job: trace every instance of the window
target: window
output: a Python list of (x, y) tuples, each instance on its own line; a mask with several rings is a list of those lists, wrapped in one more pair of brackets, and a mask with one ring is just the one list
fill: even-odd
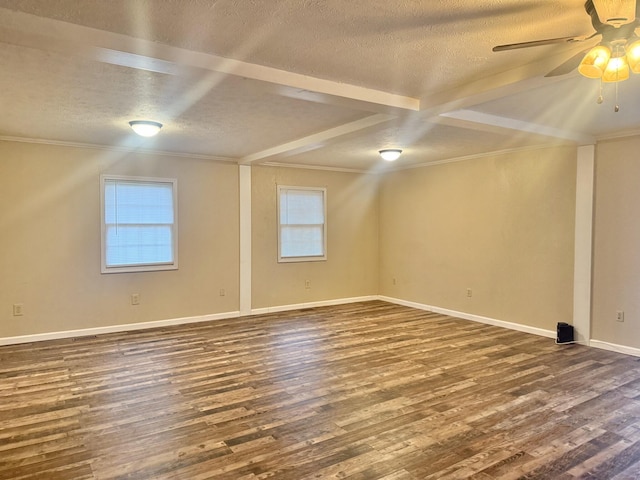
[(112, 273), (177, 269), (177, 179), (165, 179), (101, 175), (102, 239), (102, 273)]
[(278, 219), (279, 223), (278, 236), (279, 262), (293, 262), (326, 260), (326, 188), (317, 188), (278, 186)]

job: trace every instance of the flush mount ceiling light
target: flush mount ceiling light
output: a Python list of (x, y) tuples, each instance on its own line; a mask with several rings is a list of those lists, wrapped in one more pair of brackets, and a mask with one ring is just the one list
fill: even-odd
[(129, 122), (129, 124), (135, 133), (141, 136), (146, 137), (150, 137), (154, 136), (159, 132), (163, 125), (159, 122), (143, 120), (135, 120)]
[(384, 149), (379, 151), (380, 156), (385, 160), (388, 161), (393, 161), (397, 160), (400, 156), (403, 150), (399, 149)]

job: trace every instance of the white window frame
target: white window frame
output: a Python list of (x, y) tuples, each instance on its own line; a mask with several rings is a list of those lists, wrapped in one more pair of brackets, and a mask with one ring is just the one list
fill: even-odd
[[(144, 272), (153, 271), (174, 270), (178, 269), (178, 197), (177, 192), (178, 184), (178, 180), (174, 178), (167, 178), (145, 177), (102, 174), (100, 178), (101, 231), (101, 273), (110, 273)], [(105, 219), (105, 185), (107, 181), (115, 181), (119, 181), (135, 183), (159, 183), (172, 185), (173, 203), (173, 223), (171, 228), (172, 242), (172, 262), (162, 263), (136, 264), (113, 266), (107, 266), (106, 261), (106, 237), (107, 231)]]
[[(297, 186), (277, 185), (277, 214), (278, 224), (277, 228), (278, 232), (278, 263), (302, 262), (327, 261), (327, 189), (322, 187), (303, 187)], [(281, 195), (283, 190), (292, 190), (311, 191), (322, 192), (323, 200), (323, 216), (324, 220), (323, 227), (323, 251), (322, 255), (314, 255), (290, 257), (282, 257), (281, 237), (282, 227), (287, 225), (281, 224)]]

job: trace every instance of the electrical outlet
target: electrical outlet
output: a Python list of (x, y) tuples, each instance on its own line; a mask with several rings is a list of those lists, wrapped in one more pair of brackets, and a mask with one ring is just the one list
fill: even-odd
[(13, 316), (23, 316), (23, 304), (19, 303), (17, 304), (13, 304)]
[(305, 289), (309, 289), (311, 288), (310, 284), (310, 280), (305, 280)]
[(620, 322), (624, 322), (624, 311), (617, 311), (616, 314), (616, 321)]
[(467, 288), (466, 293), (467, 297), (472, 297), (472, 295), (473, 293), (471, 288)]
[(221, 296), (225, 296), (226, 294), (226, 293), (225, 289), (220, 289), (219, 294)]
[(133, 293), (135, 294), (131, 294), (131, 305), (139, 305), (140, 301), (140, 295), (137, 293)]

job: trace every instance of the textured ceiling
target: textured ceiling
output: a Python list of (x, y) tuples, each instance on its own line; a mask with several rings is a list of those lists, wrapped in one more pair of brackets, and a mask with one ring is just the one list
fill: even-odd
[[(553, 37), (588, 34), (593, 31), (582, 0), (547, 1), (535, 0), (433, 1), (333, 0), (0, 0), (0, 137), (72, 143), (126, 146), (200, 155), (247, 164), (273, 163), (377, 171), (388, 168), (374, 153), (380, 148), (398, 146), (406, 151), (394, 168), (563, 141), (584, 143), (622, 131), (632, 132), (640, 126), (640, 109), (630, 107), (638, 102), (638, 78), (621, 84), (618, 94), (621, 112), (613, 114), (614, 92), (605, 91), (605, 104), (595, 105), (599, 84), (573, 74), (545, 79), (543, 75), (590, 44), (549, 46), (497, 53), (490, 51), (493, 45)], [(158, 137), (143, 141), (133, 136), (126, 122), (143, 118), (161, 121), (165, 126)]]
[[(510, 67), (504, 58), (490, 53), (491, 44), (555, 35), (560, 30), (563, 35), (579, 35), (591, 30), (589, 19), (582, 11), (582, 1), (487, 0), (473, 2), (460, 0), (437, 1), (333, 0), (222, 0), (216, 1), (176, 0), (5, 0), (0, 5), (36, 15), (183, 48), (347, 83), (414, 96), (453, 78), (464, 80), (467, 70), (486, 73)], [(530, 59), (535, 57), (535, 51), (524, 54)], [(462, 66), (465, 73), (457, 72)]]

